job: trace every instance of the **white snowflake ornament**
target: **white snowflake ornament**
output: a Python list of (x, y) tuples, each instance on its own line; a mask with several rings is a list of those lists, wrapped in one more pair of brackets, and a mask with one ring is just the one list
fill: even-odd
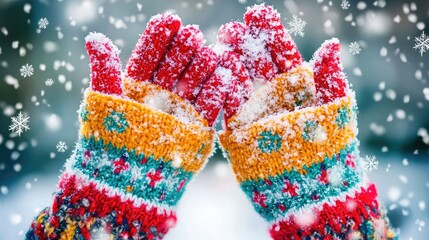
[(49, 20), (48, 22), (47, 18), (41, 18), (38, 22), (39, 29), (46, 29), (49, 24)]
[(297, 16), (295, 15), (293, 15), (292, 20), (288, 22), (289, 28), (289, 32), (295, 36), (300, 35), (298, 36), (304, 37), (304, 28), (307, 23)]
[(349, 47), (349, 51), (352, 55), (356, 55), (359, 54), (361, 50), (360, 46), (358, 42), (353, 42), (351, 43), (350, 43)]
[(378, 164), (379, 164), (378, 160), (376, 160), (375, 156), (369, 156), (367, 155), (364, 161), (364, 167), (366, 171), (372, 172), (373, 170), (377, 170), (378, 168)]
[(25, 77), (29, 77), (33, 75), (34, 71), (34, 69), (32, 65), (30, 65), (27, 63), (28, 64), (24, 65), (20, 68), (20, 72), (21, 76)]
[(348, 0), (342, 0), (341, 4), (341, 8), (345, 10), (347, 10), (350, 6), (350, 4)]
[(68, 148), (67, 144), (65, 142), (61, 141), (60, 140), (56, 146), (58, 152), (65, 152)]
[(30, 117), (24, 114), (23, 115), (20, 111), (17, 117), (11, 117), (12, 123), (9, 127), (9, 130), (18, 135), (19, 136), (24, 132), (28, 130), (30, 130), (29, 125), (29, 119)]
[(429, 36), (427, 36), (423, 31), (422, 33), (419, 37), (415, 37), (415, 46), (412, 48), (418, 50), (422, 57), (424, 53), (429, 50)]
[(45, 82), (45, 85), (48, 86), (52, 86), (54, 82), (52, 78), (48, 78)]

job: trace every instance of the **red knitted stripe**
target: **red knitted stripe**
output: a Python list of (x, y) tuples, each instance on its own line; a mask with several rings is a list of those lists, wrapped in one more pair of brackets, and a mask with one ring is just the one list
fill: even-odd
[[(106, 229), (116, 231), (119, 237), (122, 238), (140, 235), (145, 232), (148, 239), (156, 238), (153, 232), (155, 226), (157, 236), (166, 234), (169, 229), (175, 225), (176, 221), (176, 215), (172, 212), (168, 212), (161, 213), (156, 206), (152, 206), (149, 210), (146, 204), (136, 206), (133, 200), (122, 201), (120, 195), (109, 196), (106, 189), (102, 189), (93, 182), (89, 182), (74, 175), (64, 175), (59, 184), (61, 192), (55, 196), (51, 210), (53, 212), (48, 222), (56, 229), (61, 226), (61, 221), (65, 221), (64, 217), (66, 217), (86, 223), (92, 220), (103, 220), (104, 217), (107, 225)], [(90, 229), (80, 229), (83, 235), (86, 239), (90, 239)], [(54, 238), (59, 236), (49, 236), (50, 239)], [(114, 217), (111, 216), (114, 210)], [(64, 206), (69, 207), (64, 210)]]
[(317, 233), (320, 236), (324, 236), (329, 237), (330, 235), (327, 229), (330, 229), (339, 235), (347, 233), (344, 231), (358, 230), (361, 223), (371, 217), (378, 217), (378, 206), (376, 189), (374, 184), (371, 184), (367, 189), (361, 188), (361, 192), (356, 192), (354, 197), (347, 196), (345, 201), (340, 200), (336, 200), (334, 204), (324, 203), (322, 210), (314, 210), (315, 218), (313, 222), (303, 226), (295, 216), (291, 216), (286, 220), (281, 220), (280, 222), (273, 224), (270, 230), (271, 237), (276, 240), (287, 239), (300, 239), (311, 236)]

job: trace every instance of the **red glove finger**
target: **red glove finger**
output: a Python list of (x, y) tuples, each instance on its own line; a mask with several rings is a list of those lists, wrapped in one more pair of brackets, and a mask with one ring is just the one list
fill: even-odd
[(267, 45), (270, 39), (270, 36), (275, 29), (275, 28), (280, 22), (279, 14), (270, 6), (260, 5), (255, 5), (255, 6), (248, 8), (246, 13), (244, 15), (244, 21), (250, 34), (245, 41), (243, 45), (244, 53), (246, 61), (244, 61), (249, 72), (250, 77), (255, 80), (261, 79), (268, 81), (272, 79), (278, 70), (271, 58), (271, 55), (267, 48)]
[(204, 36), (196, 25), (187, 25), (179, 30), (176, 36), (175, 36), (171, 45), (160, 64), (158, 71), (155, 74), (154, 83), (163, 87), (166, 89), (171, 90), (176, 82), (178, 81), (186, 67), (192, 59), (193, 54), (204, 44)]
[(153, 77), (154, 73), (157, 69), (160, 62), (173, 38), (179, 30), (181, 26), (181, 21), (179, 16), (168, 13), (163, 13), (152, 17), (150, 21), (149, 21), (145, 30), (138, 41), (134, 50), (128, 62), (127, 71), (127, 75), (131, 78), (140, 81), (151, 81)]
[(233, 48), (233, 50), (239, 54), (243, 54), (242, 47), (243, 42), (244, 44), (244, 36), (246, 31), (246, 27), (243, 23), (239, 22), (230, 22), (221, 26), (218, 32), (217, 38), (217, 42), (225, 44)]
[(288, 71), (294, 67), (300, 65), (303, 61), (302, 57), (299, 52), (295, 43), (290, 35), (282, 25), (277, 31), (273, 31), (274, 33), (270, 39), (267, 45), (271, 55), (273, 61), (276, 65), (279, 73), (283, 73)]
[(343, 69), (340, 58), (340, 44), (338, 39), (334, 38), (333, 39), (325, 41), (319, 49), (315, 53), (313, 57), (312, 63), (313, 67), (315, 84), (318, 99), (320, 104), (328, 103), (338, 98), (346, 96), (347, 88), (348, 90), (347, 81), (345, 75), (342, 70)]
[(243, 19), (245, 24), (250, 30), (252, 34), (256, 34), (255, 36), (259, 35), (261, 31), (265, 30), (266, 31), (271, 31), (278, 28), (278, 27), (282, 26), (280, 18), (280, 14), (274, 9), (270, 6), (267, 6), (263, 4), (259, 4), (261, 5), (256, 5), (249, 7), (244, 15)]
[(194, 105), (196, 110), (201, 113), (204, 118), (209, 122), (209, 126), (213, 126), (222, 107), (225, 100), (226, 94), (228, 90), (228, 86), (227, 82), (229, 78), (228, 77), (228, 70), (221, 67), (218, 67), (208, 80), (204, 83), (197, 97), (196, 97)]
[(91, 71), (91, 88), (95, 91), (108, 94), (115, 94), (120, 95), (122, 94), (121, 77), (121, 66), (119, 56), (119, 52), (116, 46), (112, 42), (111, 40), (104, 35), (100, 33), (91, 33), (85, 38), (87, 51), (90, 59)]
[(225, 68), (231, 70), (230, 79), (230, 84), (227, 96), (225, 102), (224, 107), (224, 111), (225, 119), (227, 119), (236, 113), (239, 109), (241, 105), (247, 100), (250, 95), (252, 88), (252, 84), (246, 69), (243, 63), (239, 60), (239, 56), (236, 52), (227, 51), (222, 54), (220, 61), (220, 65)]
[(251, 30), (253, 32), (267, 32), (269, 35), (267, 44), (267, 48), (270, 53), (272, 60), (277, 67), (279, 73), (283, 73), (302, 63), (302, 58), (293, 40), (282, 23), (278, 12), (270, 6), (261, 5), (257, 5), (249, 9), (244, 16), (244, 20), (246, 24)]
[(217, 64), (217, 56), (215, 52), (211, 49), (207, 47), (203, 47), (195, 54), (194, 58), (179, 81), (174, 88), (174, 92), (183, 98), (188, 100), (192, 102), (198, 94), (201, 84), (212, 75), (216, 68)]

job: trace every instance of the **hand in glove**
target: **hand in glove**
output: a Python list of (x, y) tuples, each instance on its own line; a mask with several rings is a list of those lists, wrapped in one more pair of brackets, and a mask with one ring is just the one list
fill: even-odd
[(394, 237), (387, 220), (379, 207), (376, 188), (366, 177), (359, 155), (357, 134), (356, 105), (354, 93), (349, 87), (339, 57), (340, 45), (337, 39), (328, 40), (317, 50), (310, 63), (305, 63), (299, 53), (295, 44), (281, 22), (279, 14), (271, 6), (255, 5), (244, 14), (244, 22), (231, 22), (221, 27), (218, 34), (218, 46), (221, 61), (220, 65), (227, 66), (230, 71), (231, 89), (227, 95), (225, 107), (225, 130), (220, 133), (220, 141), (225, 153), (230, 161), (237, 180), (255, 209), (270, 225), (270, 233), (273, 239), (386, 239)]
[(125, 73), (121, 75), (121, 67), (117, 49), (109, 39), (98, 33), (91, 33), (85, 39), (91, 65), (91, 86), (85, 92), (79, 115), (81, 124), (78, 143), (72, 155), (67, 161), (51, 206), (42, 211), (32, 223), (26, 237), (28, 239), (90, 239), (100, 234), (106, 234), (115, 239), (161, 239), (176, 222), (175, 208), (192, 176), (203, 168), (213, 149), (214, 132), (211, 127), (216, 119), (225, 95), (225, 88), (216, 76), (217, 56), (212, 50), (204, 46), (204, 37), (196, 25), (182, 26), (179, 16), (166, 13), (154, 16), (149, 22), (130, 58)]

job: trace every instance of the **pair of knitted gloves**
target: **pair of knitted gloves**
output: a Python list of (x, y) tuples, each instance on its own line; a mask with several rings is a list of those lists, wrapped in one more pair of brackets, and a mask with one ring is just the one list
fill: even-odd
[(121, 67), (117, 49), (109, 39), (98, 33), (91, 33), (85, 38), (91, 65), (91, 87), (87, 89), (79, 113), (81, 126), (78, 144), (72, 155), (67, 161), (51, 206), (42, 211), (35, 219), (26, 235), (26, 239), (91, 239), (91, 235), (98, 231), (108, 233), (113, 239), (161, 239), (176, 222), (175, 207), (192, 177), (204, 167), (214, 148), (215, 132), (212, 127), (220, 110), (224, 111), (224, 130), (219, 133), (219, 139), (225, 155), (230, 162), (238, 182), (255, 209), (270, 225), (269, 231), (273, 239), (389, 239), (394, 237), (387, 220), (378, 205), (376, 187), (367, 180), (359, 157), (357, 136), (356, 105), (354, 93), (349, 89), (339, 56), (340, 45), (337, 39), (328, 40), (318, 49), (310, 63), (305, 63), (275, 10), (266, 5), (255, 5), (246, 11), (243, 22), (231, 22), (220, 27), (217, 43), (213, 49), (204, 46), (204, 37), (196, 25), (182, 26), (178, 16), (166, 13), (155, 16), (150, 20), (128, 62), (125, 73), (121, 75)]

